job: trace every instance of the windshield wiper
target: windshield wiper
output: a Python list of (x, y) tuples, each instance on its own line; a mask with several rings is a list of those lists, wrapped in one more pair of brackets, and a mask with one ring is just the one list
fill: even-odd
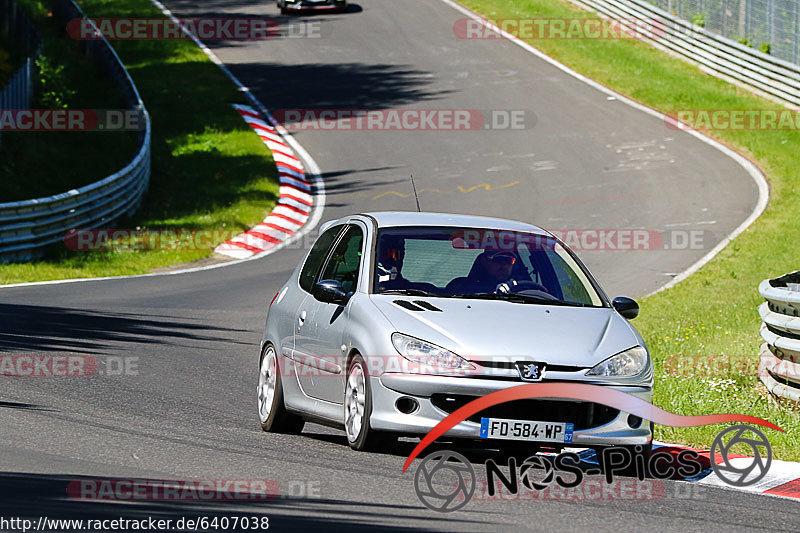
[(454, 297), (468, 299), (477, 299), (498, 300), (509, 301), (517, 303), (530, 303), (561, 306), (570, 306), (585, 307), (585, 304), (577, 302), (570, 302), (539, 296), (516, 293), (474, 293), (470, 294), (455, 295)]
[(438, 297), (442, 295), (429, 292), (424, 290), (418, 289), (400, 289), (384, 290), (378, 294), (398, 294), (414, 296), (431, 296)]

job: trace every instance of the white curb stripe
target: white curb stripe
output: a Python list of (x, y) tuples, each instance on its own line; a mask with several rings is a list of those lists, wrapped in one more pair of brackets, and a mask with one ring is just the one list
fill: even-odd
[(282, 195), (280, 199), (280, 204), (287, 206), (291, 206), (304, 211), (309, 211), (312, 207), (296, 199), (286, 196)]
[(275, 217), (277, 216), (270, 215), (264, 222), (267, 224), (272, 224), (286, 229), (290, 232), (294, 232), (298, 230), (302, 225), (302, 223), (295, 223), (283, 218)]
[(299, 213), (280, 204), (279, 204), (273, 209), (273, 213), (284, 215), (288, 217), (301, 223), (305, 223), (307, 216)]
[(278, 151), (273, 151), (273, 159), (276, 163), (281, 162), (285, 162), (291, 165), (296, 167), (301, 168), (302, 166), (300, 162), (296, 157), (292, 156), (288, 156), (284, 155)]

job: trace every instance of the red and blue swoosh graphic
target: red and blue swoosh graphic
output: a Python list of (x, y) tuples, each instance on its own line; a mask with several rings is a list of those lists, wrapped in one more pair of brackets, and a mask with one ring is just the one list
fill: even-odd
[(662, 425), (676, 427), (689, 427), (731, 422), (743, 422), (783, 431), (781, 428), (763, 419), (749, 415), (733, 414), (721, 414), (688, 416), (675, 414), (659, 408), (644, 400), (633, 395), (604, 386), (576, 383), (540, 383), (522, 385), (498, 391), (476, 399), (458, 409), (441, 421), (422, 439), (409, 456), (403, 468), (404, 473), (415, 458), (430, 444), (456, 425), (471, 416), (485, 409), (498, 404), (515, 400), (539, 398), (552, 398), (583, 401), (598, 403), (635, 415), (643, 419)]

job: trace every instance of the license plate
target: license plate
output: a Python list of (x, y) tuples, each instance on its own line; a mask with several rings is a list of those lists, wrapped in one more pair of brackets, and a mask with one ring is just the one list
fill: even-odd
[(481, 418), (480, 438), (487, 438), (518, 440), (527, 440), (541, 442), (572, 443), (574, 425), (570, 423), (561, 423), (491, 418)]

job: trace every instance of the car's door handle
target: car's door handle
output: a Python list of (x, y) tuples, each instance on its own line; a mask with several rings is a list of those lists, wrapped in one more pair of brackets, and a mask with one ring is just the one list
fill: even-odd
[(304, 323), (306, 319), (306, 311), (303, 311), (299, 314), (298, 319), (298, 328), (300, 328)]

